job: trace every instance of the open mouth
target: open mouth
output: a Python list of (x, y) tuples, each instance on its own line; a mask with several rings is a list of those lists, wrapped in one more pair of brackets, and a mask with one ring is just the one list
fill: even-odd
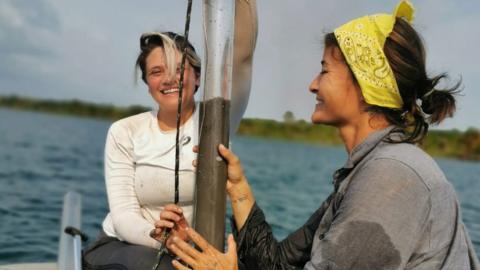
[(161, 93), (166, 95), (169, 94), (176, 93), (180, 90), (177, 88), (170, 88), (172, 89), (167, 89), (159, 91), (161, 92)]
[(315, 99), (317, 100), (317, 104), (315, 105), (323, 105), (324, 104), (324, 100), (320, 98)]

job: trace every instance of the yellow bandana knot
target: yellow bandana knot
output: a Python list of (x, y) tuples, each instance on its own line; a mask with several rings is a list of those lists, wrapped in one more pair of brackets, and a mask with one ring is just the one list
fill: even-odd
[(410, 2), (403, 0), (397, 6), (393, 14), (379, 14), (361, 17), (353, 20), (345, 24), (334, 30), (334, 33), (343, 54), (348, 64), (355, 76), (359, 84), (367, 104), (391, 108), (402, 108), (403, 102), (397, 86), (396, 79), (385, 55), (383, 49), (386, 39), (392, 31), (397, 17), (405, 18), (410, 24), (413, 20), (414, 8)]

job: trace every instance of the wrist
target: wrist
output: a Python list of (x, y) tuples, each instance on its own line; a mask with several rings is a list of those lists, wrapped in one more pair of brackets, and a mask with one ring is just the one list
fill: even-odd
[(229, 183), (226, 190), (228, 194), (231, 198), (236, 197), (237, 195), (245, 193), (245, 192), (250, 190), (247, 180), (245, 176), (242, 176), (240, 180), (234, 183), (230, 182)]
[(230, 198), (232, 204), (238, 204), (243, 203), (248, 201), (250, 202), (254, 202), (254, 197), (249, 185), (246, 181), (241, 181), (243, 182), (239, 183), (232, 187), (228, 190), (228, 194)]

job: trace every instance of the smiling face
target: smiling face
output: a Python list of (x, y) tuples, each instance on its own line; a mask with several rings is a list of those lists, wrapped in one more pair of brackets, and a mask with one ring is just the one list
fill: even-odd
[(350, 124), (354, 124), (359, 118), (361, 114), (365, 113), (365, 104), (362, 97), (360, 88), (354, 80), (353, 74), (352, 74), (344, 60), (340, 50), (336, 46), (325, 47), (322, 63), (322, 71), (314, 78), (309, 87), (310, 92), (314, 94), (317, 102), (311, 117), (312, 122), (318, 124), (326, 124), (340, 127)]
[[(181, 55), (177, 50), (176, 55), (177, 70), (176, 74), (170, 74), (167, 67), (165, 53), (162, 47), (157, 47), (152, 50), (146, 59), (145, 71), (146, 73), (146, 80), (150, 93), (153, 98), (159, 105), (161, 111), (167, 111), (172, 112), (177, 111), (178, 103), (178, 92), (180, 77)], [(199, 79), (194, 70), (187, 60), (185, 66), (182, 100), (182, 110), (186, 112), (193, 110), (195, 102), (193, 97), (197, 86), (199, 85)]]

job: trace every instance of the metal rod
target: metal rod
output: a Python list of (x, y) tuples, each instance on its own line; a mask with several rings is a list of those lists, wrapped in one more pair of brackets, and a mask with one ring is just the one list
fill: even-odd
[(203, 4), (205, 37), (204, 99), (200, 106), (200, 131), (199, 146), (195, 201), (195, 229), (208, 241), (219, 250), (223, 250), (225, 241), (226, 187), (227, 169), (225, 161), (218, 155), (218, 144), (223, 144), (228, 147), (229, 143), (229, 120), (230, 100), (233, 54), (233, 34), (235, 7), (235, 0), (204, 0)]

